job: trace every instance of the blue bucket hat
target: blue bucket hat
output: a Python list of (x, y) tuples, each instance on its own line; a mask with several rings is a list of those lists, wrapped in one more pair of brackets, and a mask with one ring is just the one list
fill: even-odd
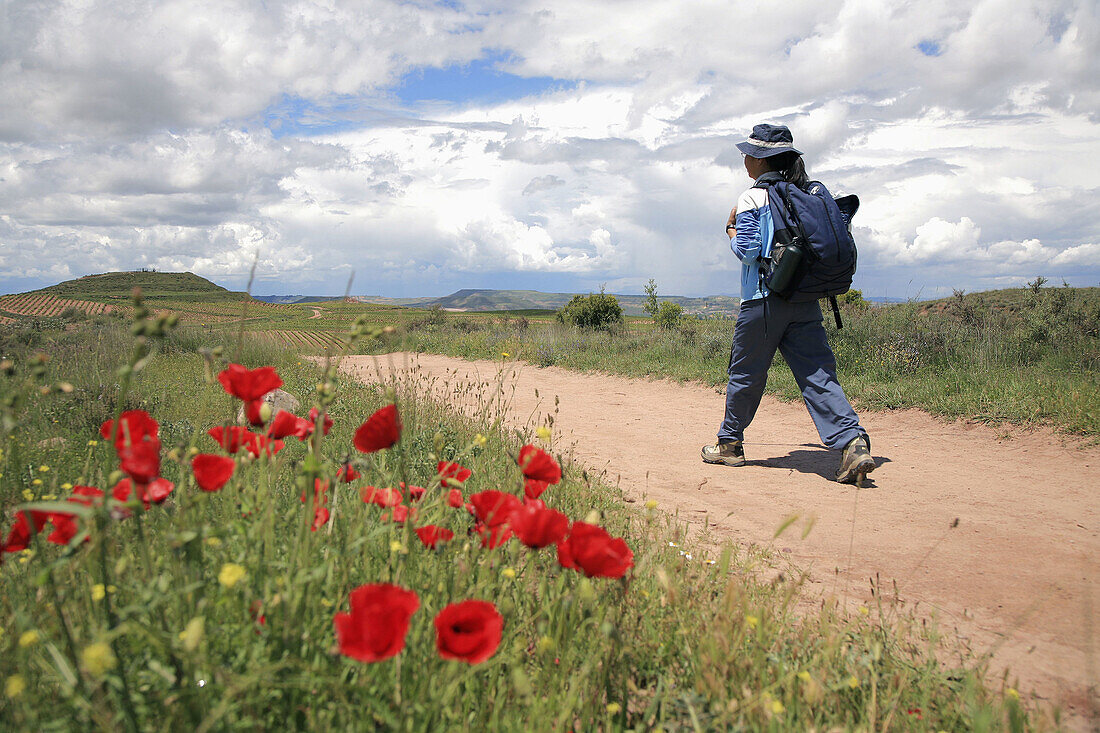
[(788, 127), (781, 125), (759, 124), (753, 127), (752, 133), (746, 141), (735, 145), (745, 155), (755, 158), (765, 158), (783, 153), (792, 152), (802, 155), (802, 153), (793, 147), (793, 137)]

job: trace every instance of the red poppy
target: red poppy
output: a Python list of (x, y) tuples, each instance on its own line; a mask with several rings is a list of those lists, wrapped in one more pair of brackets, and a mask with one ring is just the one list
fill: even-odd
[[(311, 434), (320, 413), (317, 407), (313, 407), (309, 413), (309, 420), (311, 424), (309, 430)], [(326, 413), (324, 416), (323, 435), (328, 435), (334, 423), (331, 417)]]
[(192, 461), (192, 468), (196, 481), (201, 489), (208, 492), (220, 491), (234, 474), (236, 464), (232, 458), (210, 454), (198, 454)]
[(411, 516), (415, 518), (416, 514), (415, 508), (410, 508), (402, 504), (398, 504), (393, 507), (392, 514), (388, 513), (382, 514), (381, 521), (388, 521), (391, 520), (397, 523), (403, 523)]
[(546, 489), (549, 485), (548, 482), (535, 479), (526, 479), (524, 487), (525, 496), (529, 499), (537, 499)]
[(72, 494), (67, 500), (73, 502), (91, 506), (94, 504), (100, 504), (105, 494), (102, 490), (91, 486), (78, 485), (73, 487)]
[(304, 440), (312, 430), (312, 422), (284, 410), (279, 410), (268, 429), (267, 434), (271, 439), (279, 439), (291, 436), (297, 437)]
[[(62, 545), (68, 545), (70, 541), (80, 533), (80, 529), (75, 515), (57, 512), (50, 514), (50, 521), (53, 525), (54, 529), (46, 538), (51, 543)], [(88, 541), (89, 537), (85, 537), (85, 541)]]
[(160, 454), (161, 444), (157, 438), (146, 437), (142, 440), (122, 447), (118, 449), (121, 470), (126, 473), (136, 482), (140, 484), (148, 484), (159, 476), (160, 468)]
[(448, 491), (447, 498), (447, 504), (453, 508), (459, 508), (463, 506), (465, 502), (459, 489), (455, 488)]
[(340, 653), (362, 662), (376, 662), (393, 657), (404, 649), (411, 618), (419, 607), (419, 598), (415, 592), (392, 584), (369, 584), (358, 587), (350, 593), (350, 613), (337, 613), (333, 620)]
[[(326, 481), (322, 482), (319, 478), (315, 478), (312, 500), (314, 507), (324, 505), (328, 503), (328, 492), (330, 484)], [(304, 491), (299, 498), (303, 504), (307, 501), (307, 496)]]
[(247, 402), (245, 405), (245, 416), (248, 422), (254, 426), (262, 426), (266, 421), (263, 417), (261, 410), (266, 402), (261, 398)]
[(436, 645), (441, 658), (476, 664), (486, 661), (495, 653), (501, 642), (504, 620), (493, 603), (479, 600), (468, 600), (447, 605), (434, 619), (437, 634)]
[(218, 378), (227, 393), (233, 395), (246, 402), (251, 402), (259, 399), (270, 392), (282, 386), (283, 382), (273, 367), (261, 367), (254, 370), (250, 370), (239, 364), (229, 364), (227, 369), (219, 373)]
[[(129, 443), (133, 444), (143, 441), (146, 437), (157, 438), (159, 427), (158, 423), (146, 412), (142, 410), (131, 410), (123, 412), (120, 416), (118, 436), (114, 436), (116, 450)], [(114, 434), (115, 425), (113, 420), (107, 420), (101, 425), (100, 434), (105, 439), (110, 440)]]
[(361, 473), (357, 470), (349, 463), (345, 463), (336, 473), (336, 478), (343, 481), (345, 483), (350, 483), (361, 477)]
[(276, 439), (271, 439), (259, 434), (249, 432), (244, 437), (243, 445), (253, 457), (257, 457), (262, 453), (272, 456), (284, 448), (285, 444), (282, 440)]
[(311, 527), (311, 531), (316, 531), (330, 521), (330, 512), (328, 508), (324, 506), (316, 506), (314, 509), (314, 518)]
[(491, 549), (495, 549), (499, 547), (509, 540), (513, 535), (511, 527), (506, 524), (492, 526), (480, 522), (475, 525), (474, 530), (481, 538), (481, 544), (483, 548)]
[(471, 495), (470, 502), (474, 508), (474, 512), (479, 520), (493, 527), (507, 523), (513, 512), (521, 506), (520, 500), (515, 496), (511, 494), (494, 490), (488, 490)]
[(353, 443), (358, 450), (365, 453), (370, 453), (392, 447), (399, 440), (402, 429), (402, 423), (395, 404), (390, 404), (378, 410), (365, 421), (355, 432)]
[(533, 548), (542, 548), (561, 541), (568, 530), (569, 524), (568, 517), (560, 512), (532, 504), (524, 504), (512, 513), (510, 521), (510, 526), (519, 540), (526, 545)]
[(217, 426), (208, 430), (208, 434), (229, 453), (233, 454), (237, 453), (253, 433), (243, 426)]
[(362, 500), (366, 503), (372, 503), (382, 507), (390, 507), (395, 506), (401, 503), (403, 499), (401, 492), (395, 488), (376, 488), (372, 486), (366, 486), (360, 490)]
[[(251, 602), (249, 609), (249, 614), (252, 620), (258, 625), (262, 626), (266, 625), (266, 616), (262, 613), (263, 607), (263, 602), (257, 599)], [(260, 633), (258, 629), (256, 633)]]
[(571, 527), (568, 536), (557, 545), (559, 563), (566, 568), (582, 570), (586, 576), (617, 578), (623, 576), (627, 570), (633, 566), (633, 554), (622, 538), (612, 538), (603, 528), (583, 522), (574, 522)]
[(472, 471), (456, 463), (440, 461), (437, 466), (437, 471), (440, 477), (441, 484), (444, 486), (459, 486), (471, 477)]
[[(174, 484), (162, 478), (158, 478), (147, 484), (137, 484), (137, 496), (142, 502), (147, 511), (153, 503), (159, 504), (166, 500), (174, 489)], [(116, 484), (112, 491), (113, 498), (121, 503), (129, 501), (135, 483), (129, 478), (124, 478)], [(124, 511), (123, 516), (128, 516), (128, 512)]]
[(454, 533), (449, 529), (433, 525), (426, 525), (415, 529), (415, 532), (424, 545), (435, 550), (440, 543), (449, 541), (453, 539)]
[[(2, 548), (4, 552), (13, 553), (27, 549), (32, 536), (42, 530), (50, 517), (49, 513), (32, 510), (28, 521), (28, 512), (18, 512), (15, 517), (15, 521)], [(33, 522), (33, 532), (31, 528)]]
[(408, 490), (409, 501), (418, 502), (422, 499), (426, 492), (425, 487), (415, 486), (410, 486), (406, 489)]
[(555, 484), (561, 481), (561, 469), (557, 462), (547, 453), (534, 445), (525, 445), (521, 449), (517, 458), (517, 463), (521, 469), (525, 478)]

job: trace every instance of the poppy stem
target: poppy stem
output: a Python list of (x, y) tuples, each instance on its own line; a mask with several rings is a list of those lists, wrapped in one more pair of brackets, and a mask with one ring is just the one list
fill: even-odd
[[(97, 527), (101, 581), (107, 591), (103, 599), (105, 612), (108, 622), (108, 632), (112, 631), (119, 625), (113, 609), (110, 589), (112, 585), (107, 559), (106, 538), (107, 515), (104, 510), (97, 514)], [(121, 684), (121, 701), (129, 728), (134, 733), (138, 733), (140, 729), (131, 699), (131, 695), (124, 663), (119, 669), (119, 677)], [(110, 638), (109, 643), (116, 659), (121, 660), (125, 659), (114, 636), (109, 634)]]

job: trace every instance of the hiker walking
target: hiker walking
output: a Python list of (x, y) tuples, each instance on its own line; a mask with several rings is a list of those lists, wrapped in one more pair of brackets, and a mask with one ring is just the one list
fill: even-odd
[(783, 201), (769, 202), (769, 185), (785, 182), (802, 189), (810, 184), (800, 152), (793, 147), (793, 135), (785, 125), (756, 124), (748, 140), (736, 145), (744, 156), (744, 167), (755, 184), (741, 195), (725, 226), (734, 252), (741, 262), (741, 304), (734, 331), (728, 374), (725, 415), (717, 434), (717, 444), (702, 447), (703, 462), (736, 466), (745, 465), (744, 432), (754, 417), (763, 394), (770, 365), (777, 348), (790, 367), (823, 443), (829, 448), (843, 450), (836, 481), (855, 484), (875, 468), (868, 437), (837, 380), (835, 357), (828, 343), (817, 296), (807, 302), (792, 302), (771, 291), (765, 281), (776, 232), (776, 221), (789, 221)]

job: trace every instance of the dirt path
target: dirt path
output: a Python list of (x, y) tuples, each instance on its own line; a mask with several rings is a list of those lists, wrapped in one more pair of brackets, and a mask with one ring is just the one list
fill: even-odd
[[(1100, 448), (1081, 448), (1047, 432), (1031, 432), (1009, 441), (987, 426), (943, 422), (916, 410), (864, 413), (860, 418), (872, 437), (872, 452), (881, 465), (863, 490), (830, 481), (839, 455), (824, 449), (803, 406), (766, 398), (746, 437), (747, 466), (738, 468), (702, 464), (699, 447), (712, 440), (723, 413), (723, 396), (711, 387), (660, 380), (638, 380), (511, 363), (502, 377), (500, 362), (470, 362), (432, 355), (397, 354), (379, 359), (383, 371), (413, 367), (442, 390), (473, 382), (500, 384), (511, 397), (509, 420), (514, 427), (539, 425), (560, 399), (553, 431), (559, 450), (570, 446), (575, 459), (619, 482), (630, 499), (651, 498), (701, 527), (708, 521), (718, 538), (767, 545), (784, 519), (795, 513), (803, 517), (774, 544), (810, 573), (812, 586), (826, 595), (857, 603), (869, 603), (871, 578), (892, 598), (894, 580), (903, 601), (916, 605), (917, 613), (936, 613), (942, 627), (956, 629), (976, 653), (992, 652), (994, 669), (1009, 667), (1022, 692), (1062, 705), (1072, 727), (1087, 730), (1100, 723), (1095, 716), (1100, 597), (1096, 584), (1100, 558)], [(375, 378), (375, 357), (351, 357), (343, 368), (368, 380)], [(808, 517), (815, 517), (813, 529), (803, 541), (800, 530)]]
[(320, 308), (312, 307), (313, 315), (309, 316), (306, 320), (317, 319), (322, 317), (323, 312)]

